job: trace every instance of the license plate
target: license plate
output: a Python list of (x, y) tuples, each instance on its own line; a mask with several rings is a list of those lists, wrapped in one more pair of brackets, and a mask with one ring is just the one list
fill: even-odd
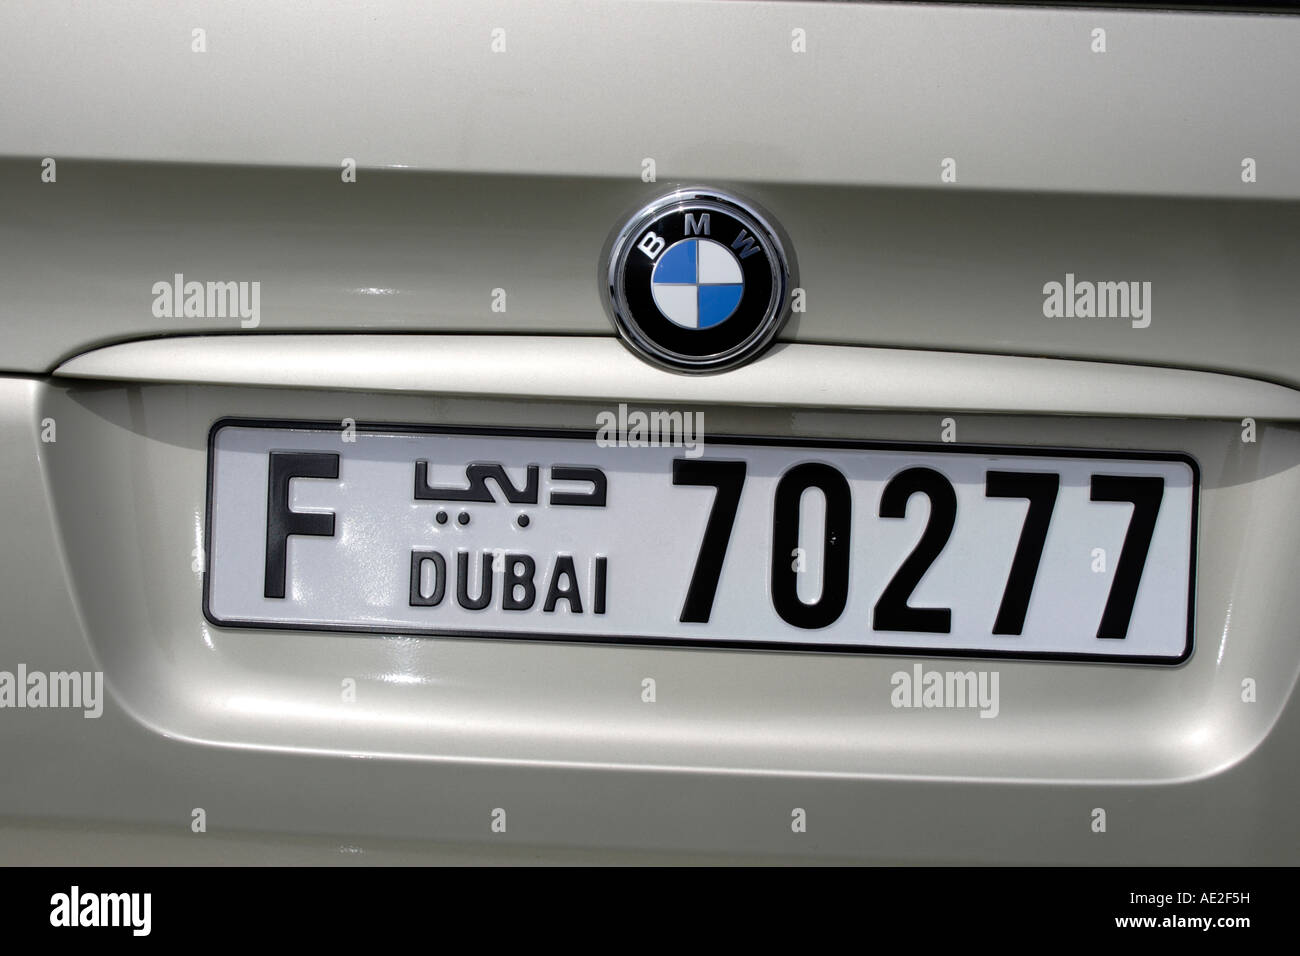
[(711, 439), (702, 447), (612, 447), (593, 432), (277, 423), (225, 419), (210, 435), (204, 612), (217, 625), (500, 638), (1001, 657), (1177, 663), (1190, 656), (1198, 468), (1181, 454), (733, 437)]

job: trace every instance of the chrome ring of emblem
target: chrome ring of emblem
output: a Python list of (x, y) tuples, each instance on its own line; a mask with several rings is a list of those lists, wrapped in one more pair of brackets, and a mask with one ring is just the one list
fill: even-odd
[[(768, 216), (751, 203), (723, 191), (704, 187), (693, 186), (679, 188), (650, 202), (634, 213), (606, 246), (604, 261), (608, 263), (602, 290), (605, 303), (621, 340), (639, 356), (663, 368), (678, 372), (703, 373), (732, 369), (753, 359), (772, 343), (788, 318), (790, 289), (794, 278), (783, 235)], [(634, 239), (652, 224), (675, 212), (717, 212), (741, 222), (758, 241), (767, 259), (771, 276), (771, 292), (761, 320), (742, 342), (730, 348), (704, 355), (690, 355), (665, 347), (646, 334), (634, 316), (626, 295), (625, 276), (629, 255), (634, 251)]]

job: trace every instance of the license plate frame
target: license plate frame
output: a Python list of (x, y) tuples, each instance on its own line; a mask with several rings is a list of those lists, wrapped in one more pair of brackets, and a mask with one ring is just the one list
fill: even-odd
[[(1190, 659), (1195, 647), (1195, 615), (1201, 473), (1196, 458), (1184, 452), (1072, 447), (751, 435), (708, 435), (707, 447), (767, 448), (912, 453), (920, 455), (997, 457), (1016, 460), (1053, 459), (1129, 462), (1178, 462), (1190, 468), (1190, 516), (1185, 644), (1179, 655), (1068, 653), (890, 644), (886, 645), (674, 637), (453, 627), (409, 627), (391, 624), (294, 622), (229, 618), (214, 613), (211, 602), (214, 486), (217, 435), (227, 427), (335, 433), (342, 431), (339, 421), (258, 417), (225, 417), (214, 422), (208, 432), (203, 540), (202, 610), (205, 620), (217, 627), (277, 631), (316, 631), (365, 635), (394, 635), (475, 640), (493, 640), (733, 650), (972, 659), (1040, 661), (1178, 666)], [(596, 442), (596, 429), (358, 421), (352, 426), (357, 433), (545, 439)]]

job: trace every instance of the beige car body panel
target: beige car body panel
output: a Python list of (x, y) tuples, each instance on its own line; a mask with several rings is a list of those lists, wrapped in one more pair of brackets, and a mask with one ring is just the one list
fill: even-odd
[[(474, 3), (96, 5), (18, 0), (0, 10), (0, 233), (0, 669), (103, 671), (108, 699), (98, 720), (74, 710), (0, 710), (0, 795), (0, 863), (735, 862), (1297, 864), (1300, 727), (1300, 332), (1294, 294), (1300, 251), (1300, 17), (934, 5), (618, 0)], [(208, 430), (223, 417), (587, 428), (618, 401), (701, 411), (718, 434), (936, 442), (950, 417), (963, 443), (1186, 452), (1200, 465), (1194, 653), (1179, 667), (804, 653), (227, 629), (207, 622), (201, 608)], [(600, 301), (601, 251), (629, 211), (681, 181), (728, 187), (767, 208), (789, 234), (808, 302), (766, 356), (733, 372), (691, 378), (648, 366), (620, 345)], [(891, 675), (918, 662), (929, 668), (999, 672), (1000, 716), (892, 708)], [(1044, 317), (1043, 285), (1066, 276), (1152, 283), (1152, 323)], [(260, 320), (156, 317), (152, 287), (180, 272), (189, 280), (261, 282)], [(1106, 29), (1108, 52), (1090, 51), (1093, 29)]]

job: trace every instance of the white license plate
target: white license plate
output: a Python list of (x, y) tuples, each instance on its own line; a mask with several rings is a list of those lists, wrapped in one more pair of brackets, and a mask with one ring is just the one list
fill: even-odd
[(210, 437), (205, 615), (217, 625), (533, 639), (1177, 663), (1190, 656), (1198, 469), (1187, 455), (757, 438), (713, 438), (701, 449), (600, 446), (594, 433), (397, 426), (338, 426), (227, 420), (215, 424)]

